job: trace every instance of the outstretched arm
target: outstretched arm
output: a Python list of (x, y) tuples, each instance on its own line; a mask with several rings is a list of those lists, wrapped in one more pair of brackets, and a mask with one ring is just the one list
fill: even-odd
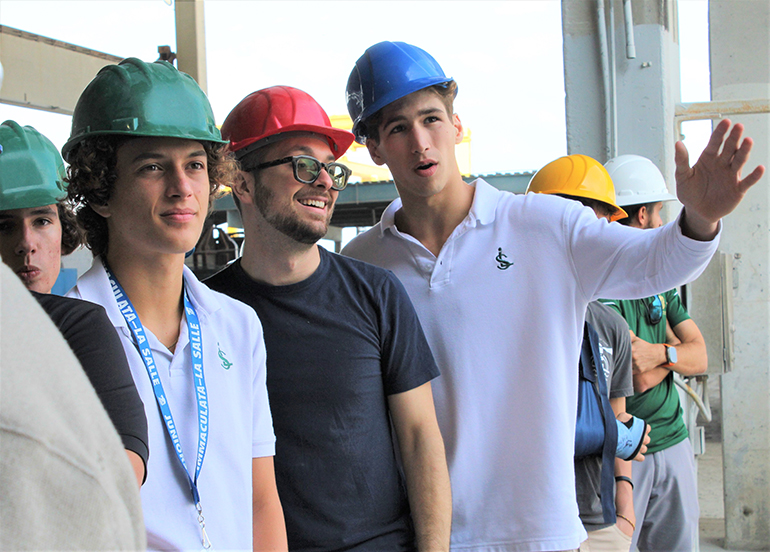
[(401, 453), (406, 480), (408, 498), (415, 527), (417, 551), (449, 551), (452, 509), (450, 483), (443, 442), (436, 418), (430, 382), (413, 389), (387, 397)]
[(677, 194), (684, 207), (682, 222), (683, 234), (695, 240), (706, 241), (713, 239), (717, 234), (719, 220), (735, 209), (749, 188), (762, 178), (765, 168), (760, 164), (749, 175), (742, 179), (741, 172), (748, 159), (753, 143), (751, 138), (742, 139), (743, 125), (736, 123), (728, 135), (731, 123), (728, 119), (723, 119), (717, 126), (711, 136), (707, 146), (694, 166), (690, 168), (688, 151), (681, 141), (676, 143), (675, 151)]

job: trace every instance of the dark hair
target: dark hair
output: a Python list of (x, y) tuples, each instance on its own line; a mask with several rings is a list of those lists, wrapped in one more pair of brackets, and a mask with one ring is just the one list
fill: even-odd
[(605, 202), (591, 198), (580, 197), (564, 194), (554, 194), (562, 197), (578, 201), (585, 206), (590, 208), (601, 216), (606, 216), (613, 217), (618, 210), (613, 206)]
[[(106, 205), (113, 193), (115, 183), (118, 177), (116, 169), (118, 149), (127, 142), (138, 137), (131, 137), (115, 135), (101, 135), (85, 138), (70, 154), (70, 165), (67, 170), (68, 199), (78, 205), (77, 220), (85, 232), (85, 242), (94, 255), (106, 255), (108, 245), (108, 229), (106, 219), (94, 211), (90, 205)], [(226, 144), (201, 141), (207, 156), (207, 165), (210, 184), (210, 200), (216, 198), (222, 186), (228, 186), (233, 182), (237, 172), (236, 163)], [(213, 205), (213, 201), (209, 202), (209, 210)]]
[(652, 211), (657, 201), (654, 202), (644, 203), (626, 206), (622, 207), (629, 217), (616, 221), (624, 225), (629, 226), (635, 221), (639, 222), (638, 221), (638, 214), (642, 207), (646, 207), (648, 212)]
[[(454, 80), (447, 83), (435, 85), (429, 87), (421, 90), (428, 90), (438, 95), (444, 105), (448, 116), (451, 118), (454, 113), (453, 104), (457, 91), (457, 84)], [(367, 140), (371, 139), (376, 142), (379, 141), (379, 128), (382, 123), (383, 113), (385, 106), (360, 123), (360, 132)], [(398, 100), (388, 105), (398, 102)]]
[(83, 244), (85, 238), (83, 229), (79, 226), (77, 220), (72, 204), (65, 200), (57, 203), (58, 214), (62, 230), (61, 245), (61, 255), (65, 256), (70, 254)]

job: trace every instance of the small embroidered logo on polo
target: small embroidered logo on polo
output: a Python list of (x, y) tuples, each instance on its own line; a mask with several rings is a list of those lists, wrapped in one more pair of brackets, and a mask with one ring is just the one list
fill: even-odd
[(228, 360), (225, 354), (221, 349), (218, 342), (218, 355), (219, 357), (222, 361), (222, 368), (226, 370), (229, 370), (233, 364), (233, 363)]
[(515, 263), (507, 261), (507, 255), (502, 252), (502, 248), (498, 248), (498, 254), (495, 259), (498, 264), (497, 268), (501, 270), (506, 270), (511, 267)]

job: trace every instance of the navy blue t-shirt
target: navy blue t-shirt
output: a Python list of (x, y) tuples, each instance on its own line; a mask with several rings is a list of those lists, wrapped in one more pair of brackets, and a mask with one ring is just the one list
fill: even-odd
[(312, 276), (297, 284), (273, 287), (251, 280), (237, 261), (204, 282), (212, 288), (254, 307), (263, 325), (267, 352), (267, 384), (276, 438), (275, 464), (278, 490), (284, 510), (290, 550), (315, 550), (398, 551), (414, 550), (414, 535), (404, 481), (396, 456), (386, 396), (411, 390), (435, 378), (439, 373), (413, 307), (400, 281), (389, 271), (321, 249), (321, 264)]

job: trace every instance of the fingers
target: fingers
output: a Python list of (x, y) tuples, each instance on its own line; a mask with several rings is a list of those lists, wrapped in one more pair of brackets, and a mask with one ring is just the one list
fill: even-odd
[[(703, 151), (702, 155), (711, 155), (716, 156), (718, 153), (724, 141), (725, 136), (730, 127), (731, 123), (729, 119), (723, 119), (717, 125), (711, 135), (708, 143), (706, 147)], [(741, 126), (740, 132), (742, 132), (742, 128)]]
[[(724, 143), (719, 159), (723, 166), (729, 166), (733, 163), (735, 154), (740, 151), (746, 143), (746, 141), (738, 147), (744, 128), (742, 124), (739, 123), (734, 125), (732, 129)], [(750, 141), (747, 147), (746, 156), (751, 148), (752, 144)], [(738, 171), (741, 165), (742, 164), (738, 166)]]
[(675, 143), (675, 163), (676, 167), (675, 171), (675, 175), (677, 179), (685, 174), (690, 170), (689, 159), (689, 154), (687, 149), (683, 142), (679, 141)]
[(765, 167), (761, 165), (758, 165), (751, 174), (739, 182), (739, 186), (742, 193), (745, 193), (748, 189), (759, 181), (763, 176), (765, 171)]
[(753, 146), (753, 140), (747, 137), (740, 146), (734, 154), (732, 161), (733, 166), (739, 171), (747, 161), (750, 155), (751, 150)]

